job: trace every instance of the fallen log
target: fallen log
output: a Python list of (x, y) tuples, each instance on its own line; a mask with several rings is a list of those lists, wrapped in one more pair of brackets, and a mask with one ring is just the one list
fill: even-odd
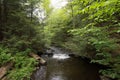
[(13, 64), (14, 63), (10, 62), (0, 68), (0, 80), (4, 77), (8, 70), (12, 68)]
[(2, 80), (8, 80), (7, 77), (3, 77)]
[(44, 65), (45, 63), (46, 65), (46, 61), (42, 58), (36, 54), (34, 53), (30, 53), (29, 55), (35, 59), (40, 62), (40, 64)]

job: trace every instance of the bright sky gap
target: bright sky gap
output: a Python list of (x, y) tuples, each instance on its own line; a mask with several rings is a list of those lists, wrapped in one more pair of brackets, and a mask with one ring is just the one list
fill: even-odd
[(59, 9), (65, 6), (68, 2), (67, 0), (51, 0), (51, 6), (55, 9)]

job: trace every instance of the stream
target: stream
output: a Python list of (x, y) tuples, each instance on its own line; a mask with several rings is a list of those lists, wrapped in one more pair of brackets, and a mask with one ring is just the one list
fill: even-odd
[(62, 50), (58, 48), (52, 47), (52, 48), (54, 51), (52, 56), (43, 55), (42, 57), (47, 61), (47, 65), (45, 66), (41, 66), (33, 75), (31, 80), (100, 80), (98, 70), (99, 72), (100, 67), (95, 64), (91, 64), (88, 62), (87, 62), (83, 59), (79, 57), (71, 57), (68, 55), (69, 53)]

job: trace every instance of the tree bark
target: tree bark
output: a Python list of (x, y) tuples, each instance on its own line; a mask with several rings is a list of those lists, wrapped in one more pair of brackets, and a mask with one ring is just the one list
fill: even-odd
[(3, 13), (4, 17), (3, 15), (4, 19), (3, 17), (4, 25), (6, 25), (7, 21), (7, 0), (3, 0), (3, 3), (4, 9)]
[(2, 41), (3, 37), (3, 32), (2, 34), (3, 28), (3, 20), (2, 22), (3, 16), (2, 17), (3, 12), (3, 7), (2, 9), (3, 5), (3, 4), (2, 0), (0, 0), (0, 41)]
[(33, 3), (31, 3), (31, 21), (32, 23), (33, 13)]
[(2, 0), (0, 0), (0, 28), (1, 30), (2, 20)]

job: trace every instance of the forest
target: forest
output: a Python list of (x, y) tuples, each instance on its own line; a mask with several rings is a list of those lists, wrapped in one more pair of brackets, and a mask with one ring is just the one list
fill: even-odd
[[(50, 46), (54, 46), (62, 48), (71, 52), (73, 52), (77, 55), (90, 59), (90, 63), (96, 63), (105, 66), (110, 67), (106, 69), (100, 69), (99, 72), (102, 75), (106, 77), (110, 80), (120, 80), (120, 0), (64, 0), (68, 2), (67, 3), (66, 5), (61, 7), (62, 8), (55, 8), (51, 6), (51, 0), (0, 0), (0, 68), (8, 64), (13, 64), (11, 69), (8, 70), (4, 77), (0, 77), (0, 80), (30, 80), (32, 74), (36, 69), (36, 65), (38, 65), (38, 62), (33, 58), (29, 56), (29, 53), (33, 52), (37, 54), (40, 52), (44, 54), (46, 49), (50, 47)], [(0, 71), (0, 76), (2, 73)], [(109, 80), (107, 79), (102, 79), (105, 80)]]

